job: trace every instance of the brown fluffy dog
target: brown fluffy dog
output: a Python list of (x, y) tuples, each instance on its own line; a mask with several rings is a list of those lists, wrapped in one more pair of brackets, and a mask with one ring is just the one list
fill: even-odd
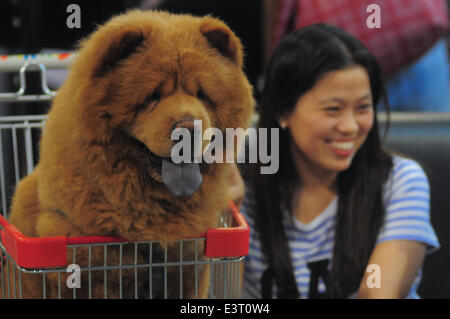
[[(252, 90), (242, 70), (243, 55), (240, 41), (224, 23), (212, 17), (196, 17), (158, 12), (131, 11), (112, 19), (82, 42), (77, 58), (71, 68), (69, 77), (59, 91), (50, 110), (40, 145), (40, 161), (34, 172), (19, 183), (14, 196), (10, 221), (25, 235), (37, 237), (62, 236), (115, 235), (134, 240), (173, 241), (182, 238), (196, 237), (217, 223), (216, 213), (227, 206), (228, 175), (233, 167), (229, 164), (199, 164), (203, 179), (200, 186), (192, 196), (178, 196), (173, 194), (163, 181), (161, 170), (162, 161), (170, 157), (172, 146), (171, 133), (174, 127), (192, 128), (193, 119), (201, 120), (203, 128), (216, 127), (225, 132), (225, 128), (247, 127), (253, 110)], [(43, 293), (41, 274), (36, 280), (23, 276), (23, 297), (28, 298), (41, 298)], [(193, 297), (193, 267), (183, 267), (183, 297)], [(134, 271), (123, 270), (123, 297), (134, 297)], [(103, 272), (91, 278), (92, 298), (104, 298)], [(46, 275), (46, 297), (56, 298), (58, 284), (56, 275)], [(168, 282), (168, 297), (179, 297), (179, 276), (175, 270)], [(206, 267), (200, 267), (198, 277), (200, 298), (206, 296), (208, 273)], [(118, 297), (118, 271), (108, 275), (108, 297)], [(103, 265), (103, 250), (92, 250), (91, 265)], [(76, 291), (78, 297), (88, 297), (86, 275), (82, 274), (82, 288)], [(183, 261), (193, 257), (194, 249), (191, 244), (183, 248)], [(76, 264), (87, 264), (87, 249), (78, 252)], [(64, 276), (60, 281), (62, 297), (72, 297), (72, 290), (66, 289)], [(139, 297), (147, 297), (142, 291), (148, 290), (148, 274), (145, 273), (147, 285), (138, 283)], [(114, 263), (119, 250), (110, 247), (108, 263)], [(138, 262), (148, 262), (148, 254), (138, 251)], [(134, 258), (134, 254), (123, 249), (124, 260)], [(72, 263), (72, 254), (68, 255), (68, 264)], [(168, 258), (180, 258), (176, 254)]]

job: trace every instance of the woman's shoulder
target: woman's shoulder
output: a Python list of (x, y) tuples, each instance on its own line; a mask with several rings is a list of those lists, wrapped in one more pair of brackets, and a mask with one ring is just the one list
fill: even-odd
[(429, 188), (427, 176), (424, 169), (420, 163), (413, 159), (397, 155), (393, 155), (393, 163), (391, 172), (390, 177), (387, 182), (387, 188), (394, 192), (397, 190), (402, 188), (420, 184), (421, 187)]
[(430, 221), (430, 191), (427, 177), (421, 165), (415, 160), (395, 155), (393, 158), (393, 165), (391, 175), (384, 194), (385, 198), (386, 212), (385, 221), (379, 235), (378, 243), (389, 240), (413, 240), (423, 242), (427, 244), (427, 251), (430, 252), (439, 247), (439, 242)]
[(399, 170), (402, 169), (406, 169), (411, 170), (411, 169), (415, 170), (424, 171), (420, 163), (414, 159), (398, 155), (392, 155), (393, 161), (393, 168), (394, 172)]

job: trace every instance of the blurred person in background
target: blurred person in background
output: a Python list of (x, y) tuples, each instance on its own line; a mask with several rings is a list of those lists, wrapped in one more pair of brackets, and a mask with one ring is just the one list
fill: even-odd
[[(344, 0), (336, 1), (314, 0), (265, 0), (265, 23), (266, 29), (265, 50), (266, 62), (271, 53), (272, 49), (288, 31), (316, 22), (327, 22), (341, 27), (362, 41), (380, 62), (386, 82), (391, 111), (426, 111), (445, 112), (450, 111), (449, 96), (449, 73), (448, 52), (445, 37), (448, 26), (447, 4), (445, 0), (399, 0), (395, 1), (383, 0)], [(371, 29), (367, 26), (366, 22), (373, 12), (366, 8), (372, 4), (378, 4), (380, 11), (380, 29)]]

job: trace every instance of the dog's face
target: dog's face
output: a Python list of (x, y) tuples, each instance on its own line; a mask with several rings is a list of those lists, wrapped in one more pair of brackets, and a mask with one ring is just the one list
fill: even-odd
[[(100, 144), (121, 143), (121, 152), (140, 173), (158, 182), (164, 182), (172, 192), (189, 196), (201, 182), (201, 174), (207, 174), (210, 164), (176, 166), (171, 160), (172, 147), (177, 142), (170, 138), (175, 128), (186, 128), (193, 133), (194, 120), (201, 120), (203, 132), (210, 127), (219, 128), (224, 134), (226, 128), (248, 127), (254, 104), (251, 87), (242, 71), (242, 50), (240, 41), (224, 23), (211, 17), (200, 18), (184, 15), (175, 15), (159, 12), (146, 12), (134, 11), (113, 19), (82, 43), (78, 59), (72, 69), (72, 81), (79, 80), (79, 91), (75, 94), (81, 107), (83, 131), (87, 138)], [(77, 69), (77, 65), (83, 65), (84, 69)], [(204, 140), (203, 147), (210, 141)]]

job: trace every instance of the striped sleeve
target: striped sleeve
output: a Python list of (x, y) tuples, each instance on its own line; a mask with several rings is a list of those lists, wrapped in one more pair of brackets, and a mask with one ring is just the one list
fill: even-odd
[(394, 164), (393, 171), (387, 192), (388, 196), (385, 197), (386, 203), (386, 215), (384, 224), (379, 234), (377, 243), (392, 240), (410, 240), (422, 242), (427, 244), (427, 252), (429, 253), (439, 248), (439, 242), (430, 221), (430, 193), (428, 180), (426, 175), (421, 166), (413, 160), (398, 157), (394, 157)]

